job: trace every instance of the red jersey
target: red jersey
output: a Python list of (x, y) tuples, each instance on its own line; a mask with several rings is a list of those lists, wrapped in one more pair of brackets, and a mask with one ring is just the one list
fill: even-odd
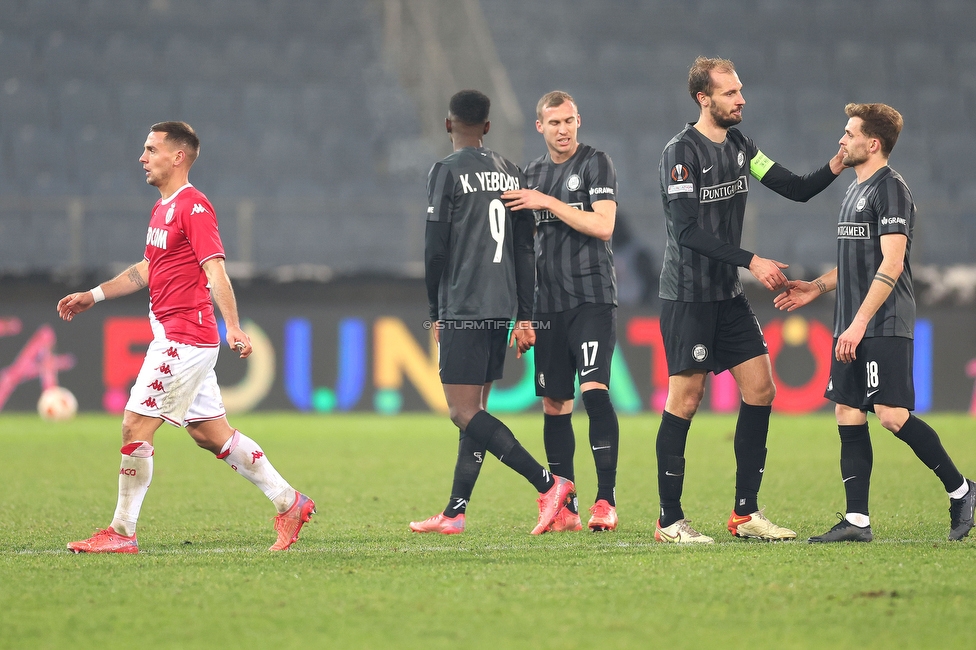
[(149, 264), (148, 282), (151, 313), (163, 327), (167, 339), (181, 343), (206, 347), (219, 346), (220, 342), (207, 276), (202, 267), (203, 263), (212, 258), (225, 258), (224, 249), (220, 238), (214, 208), (205, 195), (188, 183), (165, 200), (160, 199), (153, 208), (148, 230), (145, 257)]

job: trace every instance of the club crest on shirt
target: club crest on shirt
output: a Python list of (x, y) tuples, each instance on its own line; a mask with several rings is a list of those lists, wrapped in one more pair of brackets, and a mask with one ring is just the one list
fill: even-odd
[(865, 197), (861, 197), (857, 202), (855, 207), (855, 211), (857, 212), (861, 212), (864, 208), (866, 204), (866, 199)]
[(570, 191), (576, 191), (581, 187), (582, 181), (578, 174), (572, 174), (567, 180), (566, 184), (566, 188)]
[(169, 207), (165, 216), (165, 223), (170, 224), (173, 220), (176, 207), (175, 201)]
[(737, 163), (739, 167), (742, 167), (745, 161), (745, 157), (743, 152), (739, 151), (737, 157)]

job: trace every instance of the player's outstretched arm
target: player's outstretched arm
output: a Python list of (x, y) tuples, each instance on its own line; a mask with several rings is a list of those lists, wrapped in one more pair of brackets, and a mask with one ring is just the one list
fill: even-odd
[(236, 300), (230, 280), (227, 274), (223, 258), (216, 257), (208, 260), (203, 264), (203, 268), (208, 278), (214, 300), (226, 325), (226, 340), (228, 344), (239, 352), (242, 359), (248, 357), (253, 350), (249, 336), (241, 329), (239, 319)]
[(788, 265), (771, 259), (763, 258), (757, 255), (753, 255), (753, 258), (747, 268), (763, 286), (770, 290), (774, 290), (783, 288), (787, 285), (788, 281), (782, 270), (789, 267)]
[(836, 268), (813, 281), (789, 281), (785, 291), (774, 298), (774, 305), (778, 310), (793, 311), (810, 303), (820, 295), (836, 288)]
[(78, 314), (89, 309), (98, 302), (131, 294), (146, 287), (148, 283), (148, 261), (144, 259), (140, 262), (131, 266), (114, 278), (101, 284), (89, 291), (73, 293), (61, 299), (56, 307), (59, 315), (64, 321), (70, 321)]
[(823, 167), (808, 174), (801, 176), (795, 174), (783, 166), (770, 160), (761, 153), (757, 154), (757, 158), (762, 157), (764, 164), (751, 166), (752, 173), (764, 185), (786, 198), (800, 202), (805, 202), (822, 191), (833, 182), (844, 169), (842, 151), (840, 150)]

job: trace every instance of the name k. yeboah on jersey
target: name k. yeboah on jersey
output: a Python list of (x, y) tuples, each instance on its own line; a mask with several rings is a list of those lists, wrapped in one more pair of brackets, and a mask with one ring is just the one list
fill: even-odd
[(450, 254), (438, 286), (438, 318), (442, 320), (457, 320), (510, 319), (516, 315), (516, 280), (514, 263), (513, 218), (530, 219), (532, 214), (524, 210), (513, 214), (504, 204), (500, 197), (504, 191), (525, 188), (524, 177), (516, 165), (490, 150), (468, 147), (457, 151), (433, 165), (428, 178), (428, 221), (450, 223)]
[[(547, 210), (535, 211), (536, 226), (537, 295), (535, 313), (555, 313), (573, 309), (584, 303), (617, 304), (616, 282), (611, 244), (573, 229)], [(617, 180), (612, 160), (604, 153), (581, 143), (572, 158), (556, 165), (547, 154), (526, 165), (527, 185), (584, 212), (592, 212), (592, 203), (603, 200), (617, 201)]]

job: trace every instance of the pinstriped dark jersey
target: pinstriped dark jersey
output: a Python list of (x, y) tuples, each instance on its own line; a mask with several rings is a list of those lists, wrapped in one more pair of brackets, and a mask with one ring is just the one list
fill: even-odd
[[(584, 303), (617, 304), (616, 282), (611, 244), (577, 231), (547, 211), (535, 211), (537, 286), (535, 305), (535, 313), (554, 313), (570, 310)], [(580, 142), (576, 153), (561, 165), (553, 163), (548, 153), (528, 164), (526, 171), (527, 187), (536, 189), (582, 211), (592, 212), (592, 203), (601, 200), (616, 200), (617, 184), (615, 169), (608, 155)]]
[(911, 267), (909, 261), (915, 217), (915, 207), (911, 193), (900, 174), (885, 165), (861, 185), (855, 180), (849, 187), (841, 207), (837, 235), (838, 239), (837, 290), (834, 324), (834, 336), (838, 337), (848, 328), (867, 294), (882, 261), (881, 237), (886, 234), (901, 233), (908, 237), (903, 270), (891, 293), (867, 325), (864, 337), (896, 336), (913, 338), (916, 313)]
[[(659, 294), (664, 299), (685, 302), (707, 302), (731, 299), (742, 293), (743, 289), (739, 280), (738, 266), (747, 266), (753, 255), (740, 249), (745, 208), (749, 187), (750, 163), (759, 151), (754, 142), (735, 128), (728, 129), (724, 144), (715, 144), (689, 124), (666, 145), (660, 165), (660, 181), (668, 234)], [(726, 245), (726, 262), (707, 256), (679, 243), (682, 230), (697, 227)], [(676, 206), (676, 201), (685, 201), (684, 206)]]
[[(439, 318), (443, 320), (460, 320), (509, 319), (515, 316), (517, 306), (512, 213), (499, 198), (504, 191), (525, 188), (524, 176), (515, 164), (488, 149), (468, 147), (455, 152), (433, 165), (429, 173), (427, 186), (429, 202), (427, 220), (451, 223), (450, 252), (438, 289)], [(519, 211), (519, 218), (530, 218), (530, 211)]]

